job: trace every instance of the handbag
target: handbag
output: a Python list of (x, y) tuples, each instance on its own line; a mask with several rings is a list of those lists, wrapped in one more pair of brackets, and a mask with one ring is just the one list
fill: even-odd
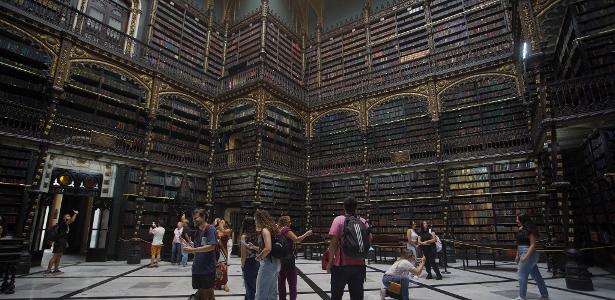
[(295, 256), (293, 255), (291, 255), (287, 257), (281, 259), (281, 270), (285, 271), (289, 271), (295, 269), (296, 265), (295, 264)]
[(325, 251), (321, 256), (321, 264), (322, 270), (326, 270), (327, 268), (328, 263), (329, 259), (329, 252), (330, 251), (326, 250)]
[(387, 289), (390, 292), (399, 295), (401, 294), (401, 284), (394, 282), (390, 282)]

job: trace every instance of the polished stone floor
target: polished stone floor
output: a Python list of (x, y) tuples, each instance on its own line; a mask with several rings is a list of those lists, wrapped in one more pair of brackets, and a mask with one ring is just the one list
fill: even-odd
[[(142, 261), (143, 265), (128, 265), (124, 262), (116, 261), (101, 263), (87, 263), (76, 257), (66, 257), (63, 261), (63, 275), (45, 276), (41, 267), (33, 268), (29, 275), (19, 277), (16, 281), (16, 293), (12, 295), (0, 295), (0, 299), (147, 299), (187, 299), (192, 292), (190, 267), (181, 268), (164, 261), (159, 268), (145, 268), (146, 260)], [(510, 299), (516, 297), (518, 288), (516, 279), (515, 266), (509, 262), (498, 262), (497, 268), (470, 268), (464, 271), (459, 263), (451, 264), (442, 281), (426, 280), (423, 276), (411, 283), (410, 298), (435, 300), (446, 299)], [(563, 278), (551, 278), (544, 265), (541, 265), (541, 271), (547, 282), (551, 299), (615, 299), (615, 276), (601, 269), (591, 268), (595, 290), (591, 292), (568, 291)], [(319, 262), (300, 259), (296, 262), (301, 274), (298, 283), (298, 300), (319, 299), (329, 299), (330, 291), (330, 275), (320, 269)], [(229, 275), (230, 292), (216, 291), (217, 298), (232, 300), (243, 299), (244, 289), (238, 257), (232, 257)], [(382, 274), (389, 266), (381, 264), (370, 264), (368, 268), (367, 280), (365, 284), (365, 300), (378, 300)], [(528, 286), (528, 299), (537, 299), (539, 295), (535, 284)], [(347, 292), (343, 299), (349, 299)]]

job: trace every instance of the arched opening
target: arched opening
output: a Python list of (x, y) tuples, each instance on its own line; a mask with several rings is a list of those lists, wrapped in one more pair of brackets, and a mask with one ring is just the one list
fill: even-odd
[(127, 31), (131, 9), (130, 10), (131, 5), (129, 2), (121, 0), (88, 0), (85, 13), (89, 16), (96, 20), (117, 30), (123, 32)]

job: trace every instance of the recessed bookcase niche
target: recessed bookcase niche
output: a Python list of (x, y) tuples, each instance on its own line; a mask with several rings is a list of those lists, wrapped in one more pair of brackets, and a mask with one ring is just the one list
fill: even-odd
[(62, 143), (78, 146), (110, 151), (120, 154), (134, 156), (142, 156), (144, 152), (144, 146), (147, 112), (147, 92), (142, 85), (129, 77), (119, 73), (108, 67), (101, 65), (89, 63), (76, 63), (70, 68), (69, 78), (65, 84), (66, 97), (58, 103), (58, 113), (50, 132), (50, 139)]
[(457, 158), (526, 150), (529, 145), (528, 115), (526, 109), (518, 94), (515, 79), (507, 76), (479, 76), (455, 84), (444, 91), (440, 96), (442, 108), (440, 120), (443, 158)]
[(367, 131), (368, 163), (371, 168), (431, 161), (436, 158), (436, 123), (432, 122), (427, 106), (427, 101), (426, 97), (415, 95), (398, 95), (376, 105), (369, 111), (369, 125)]
[(363, 141), (360, 129), (359, 114), (353, 111), (347, 111), (343, 110), (332, 112), (320, 118), (313, 124), (313, 135), (311, 140), (310, 165), (310, 171), (314, 174), (328, 174), (332, 172), (348, 172), (362, 168), (363, 152)]
[(153, 144), (150, 154), (150, 159), (171, 163), (179, 163), (185, 166), (195, 168), (202, 169), (207, 167), (209, 159), (211, 137), (210, 122), (210, 113), (202, 105), (191, 99), (181, 95), (172, 94), (160, 96), (159, 105), (152, 132)]
[(401, 171), (390, 173), (371, 174), (369, 178), (369, 197), (372, 208), (371, 218), (375, 233), (399, 235), (402, 240), (406, 230), (410, 227), (412, 220), (419, 226), (421, 221), (428, 221), (436, 232), (442, 232), (443, 224), (440, 185), (440, 178), (438, 170), (414, 170), (410, 171)]
[(267, 172), (260, 176), (260, 200), (264, 209), (265, 209), (276, 219), (283, 214), (287, 214), (291, 217), (293, 226), (303, 229), (303, 220), (305, 213), (304, 205), (306, 188), (304, 181)]
[(343, 176), (345, 177), (325, 178), (319, 178), (315, 179), (311, 182), (310, 195), (312, 210), (312, 221), (314, 234), (326, 236), (332, 221), (334, 217), (343, 213), (343, 201), (348, 196), (354, 197), (359, 203), (359, 214), (365, 216), (364, 206), (365, 202), (364, 181), (362, 176)]
[(40, 135), (44, 126), (47, 105), (45, 92), (51, 63), (51, 56), (38, 45), (19, 32), (13, 30), (7, 26), (3, 26), (0, 30), (0, 103), (2, 107), (0, 114), (0, 130), (17, 134), (36, 137)]
[(215, 166), (218, 168), (228, 168), (251, 164), (255, 162), (256, 140), (256, 128), (255, 124), (256, 116), (256, 103), (249, 100), (241, 100), (224, 109), (219, 115), (218, 120), (218, 140), (216, 144)]

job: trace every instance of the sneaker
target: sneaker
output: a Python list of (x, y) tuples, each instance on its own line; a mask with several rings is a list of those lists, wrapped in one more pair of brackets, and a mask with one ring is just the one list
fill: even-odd
[(519, 296), (513, 299), (511, 300), (527, 300), (524, 298)]
[(438, 276), (436, 276), (436, 280), (442, 280), (442, 276), (440, 275)]
[(380, 298), (381, 300), (385, 300), (386, 296), (386, 290), (385, 288), (381, 288), (380, 291)]
[(549, 300), (550, 299), (549, 296), (542, 296), (537, 300)]

